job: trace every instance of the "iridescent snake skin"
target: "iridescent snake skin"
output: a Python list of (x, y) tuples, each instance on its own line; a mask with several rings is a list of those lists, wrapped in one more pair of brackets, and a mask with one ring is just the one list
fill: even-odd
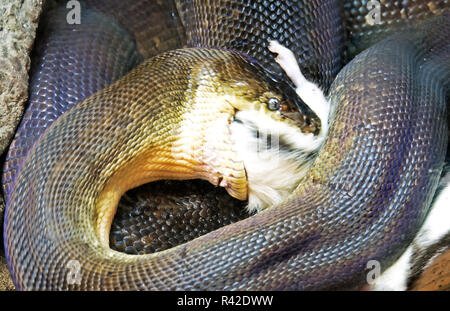
[[(375, 258), (386, 268), (398, 257), (415, 235), (427, 212), (442, 169), (447, 148), (447, 119), (446, 112), (450, 75), (450, 18), (445, 14), (379, 42), (358, 55), (335, 76), (342, 64), (340, 43), (343, 38), (339, 7), (334, 1), (287, 1), (290, 5), (276, 1), (216, 1), (179, 1), (176, 5), (184, 27), (187, 46), (225, 47), (234, 51), (196, 48), (170, 51), (148, 60), (117, 82), (76, 105), (50, 126), (27, 155), (8, 194), (4, 233), (8, 263), (15, 285), (20, 289), (129, 289), (223, 289), (301, 290), (354, 288), (366, 282), (365, 270), (367, 262)], [(108, 188), (141, 158), (153, 158), (146, 150), (165, 152), (164, 144), (173, 143), (181, 120), (190, 108), (187, 93), (188, 77), (200, 63), (209, 68), (221, 68), (225, 80), (238, 76), (250, 80), (251, 73), (262, 79), (263, 73), (251, 71), (250, 59), (240, 53), (246, 53), (275, 72), (282, 73), (271, 62), (265, 48), (266, 40), (272, 36), (295, 51), (305, 75), (328, 90), (333, 109), (329, 134), (311, 170), (299, 186), (285, 202), (181, 245), (155, 254), (132, 256), (110, 250), (98, 234), (98, 201), (111, 199), (102, 196)], [(67, 277), (72, 260), (81, 263), (79, 282), (69, 283)], [(129, 48), (130, 41), (118, 55), (131, 54), (122, 62), (131, 67), (139, 57)], [(132, 188), (140, 184), (138, 179), (124, 188)], [(155, 168), (150, 179), (163, 174)], [(280, 27), (293, 31), (289, 36)], [(126, 35), (118, 28), (119, 36)], [(190, 174), (198, 169), (193, 165)]]

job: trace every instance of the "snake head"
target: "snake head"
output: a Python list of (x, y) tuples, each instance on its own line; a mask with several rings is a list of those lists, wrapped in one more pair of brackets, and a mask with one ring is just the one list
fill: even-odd
[(321, 122), (319, 118), (299, 97), (291, 86), (286, 82), (278, 80), (255, 62), (239, 54), (233, 54), (225, 60), (221, 59), (215, 61), (212, 72), (207, 75), (214, 86), (214, 94), (215, 103), (219, 103), (230, 112), (229, 127), (233, 148), (239, 160), (243, 162), (247, 178), (247, 190), (248, 208), (249, 212), (258, 211), (281, 202), (293, 191), (312, 163), (317, 150), (323, 141), (323, 137), (319, 135), (321, 128)]
[[(154, 122), (152, 132), (158, 130), (158, 135), (150, 135), (138, 154), (111, 177), (98, 199), (98, 232), (105, 244), (108, 240), (108, 232), (114, 212), (111, 206), (115, 206), (124, 192), (142, 184), (162, 179), (204, 179), (216, 186), (224, 187), (232, 197), (242, 200), (248, 200), (248, 211), (255, 211), (279, 203), (292, 192), (305, 172), (320, 141), (316, 134), (320, 129), (319, 119), (307, 106), (302, 103), (289, 85), (274, 79), (262, 68), (239, 54), (227, 51), (211, 49), (184, 49), (165, 54), (143, 64), (153, 70), (164, 64), (164, 77), (177, 83), (172, 96), (163, 96), (153, 104), (164, 108)], [(166, 70), (173, 70), (170, 75)]]
[(286, 81), (278, 79), (275, 74), (265, 69), (257, 62), (247, 56), (238, 54), (243, 58), (237, 60), (233, 65), (228, 67), (226, 71), (222, 69), (220, 79), (222, 86), (220, 89), (224, 92), (232, 95), (229, 103), (234, 107), (236, 111), (258, 111), (262, 114), (269, 116), (276, 121), (283, 122), (298, 129), (305, 134), (318, 135), (321, 129), (321, 120), (316, 114), (297, 94), (292, 84)]

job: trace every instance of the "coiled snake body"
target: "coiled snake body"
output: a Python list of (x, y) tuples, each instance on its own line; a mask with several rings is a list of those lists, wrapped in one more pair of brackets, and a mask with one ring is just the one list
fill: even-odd
[[(450, 18), (445, 14), (382, 41), (358, 55), (342, 70), (330, 86), (341, 64), (340, 35), (339, 11), (334, 1), (219, 1), (176, 1), (188, 45), (225, 47), (242, 52), (196, 48), (171, 51), (148, 60), (122, 79), (77, 105), (51, 125), (28, 154), (8, 198), (4, 229), (8, 264), (16, 286), (21, 289), (327, 289), (357, 286), (365, 283), (365, 264), (374, 258), (386, 267), (397, 258), (412, 239), (426, 215), (443, 166), (447, 144), (446, 102), (450, 76)], [(148, 181), (162, 178), (202, 177), (216, 184), (221, 183), (236, 197), (245, 197), (245, 176), (241, 162), (234, 159), (232, 150), (220, 150), (217, 157), (228, 170), (212, 174), (210, 168), (198, 165), (196, 158), (175, 158), (170, 152), (183, 137), (183, 123), (198, 98), (207, 98), (216, 91), (253, 101), (263, 90), (278, 94), (255, 63), (259, 62), (281, 76), (280, 70), (269, 59), (265, 47), (267, 36), (274, 36), (297, 53), (307, 77), (329, 90), (329, 100), (334, 108), (329, 134), (312, 167), (299, 186), (285, 202), (232, 225), (227, 226), (182, 245), (154, 254), (131, 256), (110, 250), (107, 244), (108, 221), (112, 216), (111, 211), (101, 207), (113, 205), (124, 191)], [(220, 111), (206, 105), (214, 119), (205, 118), (205, 124), (229, 117), (238, 108)], [(68, 282), (67, 275), (71, 262), (79, 262), (81, 268), (78, 282)], [(228, 94), (227, 86), (246, 80), (256, 94), (248, 94), (235, 85)], [(201, 84), (216, 71), (222, 74), (212, 79), (222, 84)], [(208, 125), (198, 128), (198, 133), (207, 132)], [(171, 165), (178, 167), (175, 174), (166, 167)], [(323, 19), (308, 19), (319, 14)], [(307, 19), (309, 28), (301, 27)]]

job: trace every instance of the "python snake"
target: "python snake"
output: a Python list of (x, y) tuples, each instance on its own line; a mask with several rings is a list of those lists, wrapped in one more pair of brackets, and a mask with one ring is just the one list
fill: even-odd
[[(196, 72), (193, 77), (199, 76), (207, 80), (216, 72), (224, 73), (218, 80), (226, 87), (231, 81), (248, 82), (255, 93), (248, 95), (238, 87), (220, 91), (262, 103), (261, 94), (271, 89), (272, 96), (282, 96), (265, 78), (252, 59), (235, 52), (211, 49), (175, 50), (150, 59), (123, 78), (70, 110), (49, 127), (27, 157), (8, 198), (4, 230), (8, 262), (15, 284), (20, 289), (326, 289), (351, 287), (365, 282), (365, 263), (374, 258), (386, 266), (393, 262), (412, 239), (426, 214), (443, 165), (447, 141), (446, 101), (449, 79), (449, 17), (444, 15), (433, 21), (386, 39), (360, 54), (341, 71), (330, 87), (329, 100), (334, 108), (329, 134), (312, 167), (299, 186), (285, 202), (232, 225), (227, 226), (187, 243), (159, 253), (132, 257), (107, 248), (107, 227), (95, 206), (111, 206), (124, 191), (154, 179), (172, 177), (161, 163), (174, 157), (166, 151), (180, 138), (181, 118), (191, 109), (186, 78), (195, 68), (203, 68), (208, 73)], [(303, 61), (305, 75), (327, 90), (340, 66), (340, 50), (323, 48), (338, 43), (341, 37), (329, 31), (340, 31), (338, 13), (332, 9), (334, 1), (292, 2), (302, 14), (323, 12), (322, 19), (311, 20), (311, 33), (300, 27), (307, 17), (300, 14), (293, 25), (284, 26), (298, 36), (290, 36), (275, 28), (256, 37), (258, 27), (251, 28), (252, 16), (270, 17), (269, 25), (284, 15), (282, 26), (291, 21), (288, 6), (279, 2), (243, 9), (248, 1), (217, 1), (211, 7), (194, 1), (178, 1), (178, 8), (185, 27), (188, 46), (217, 46), (243, 51), (275, 72), (264, 45), (267, 34), (287, 36), (283, 43), (294, 50)], [(195, 158), (181, 165), (175, 177), (204, 177), (216, 184), (224, 180), (230, 193), (241, 198), (245, 196), (245, 173), (230, 149), (220, 155), (228, 166), (221, 179), (198, 167)], [(73, 260), (81, 263), (81, 281), (72, 285), (66, 281), (68, 263)], [(220, 25), (231, 31), (208, 31), (201, 16), (208, 16), (207, 25)], [(240, 16), (228, 24), (220, 19), (241, 11), (250, 21)], [(235, 106), (227, 111), (214, 111), (213, 115), (226, 114), (226, 119), (241, 107)], [(322, 40), (314, 49), (306, 43), (318, 38)], [(306, 36), (301, 42), (296, 31)], [(129, 184), (120, 184), (116, 180), (128, 180)]]

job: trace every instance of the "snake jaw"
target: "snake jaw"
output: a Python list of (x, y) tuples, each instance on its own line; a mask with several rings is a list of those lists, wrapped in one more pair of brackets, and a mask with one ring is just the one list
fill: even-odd
[[(231, 134), (230, 125), (235, 113), (235, 109), (224, 100), (218, 97), (215, 104), (205, 103), (196, 103), (197, 107), (186, 114), (179, 131), (179, 136), (174, 146), (183, 149), (187, 156), (191, 158), (195, 167), (196, 173), (195, 178), (200, 178), (208, 180), (211, 184), (225, 188), (229, 195), (240, 200), (246, 200), (248, 196), (247, 189), (247, 180), (246, 173), (243, 161), (239, 160)], [(172, 150), (174, 155), (180, 154), (178, 151)]]

